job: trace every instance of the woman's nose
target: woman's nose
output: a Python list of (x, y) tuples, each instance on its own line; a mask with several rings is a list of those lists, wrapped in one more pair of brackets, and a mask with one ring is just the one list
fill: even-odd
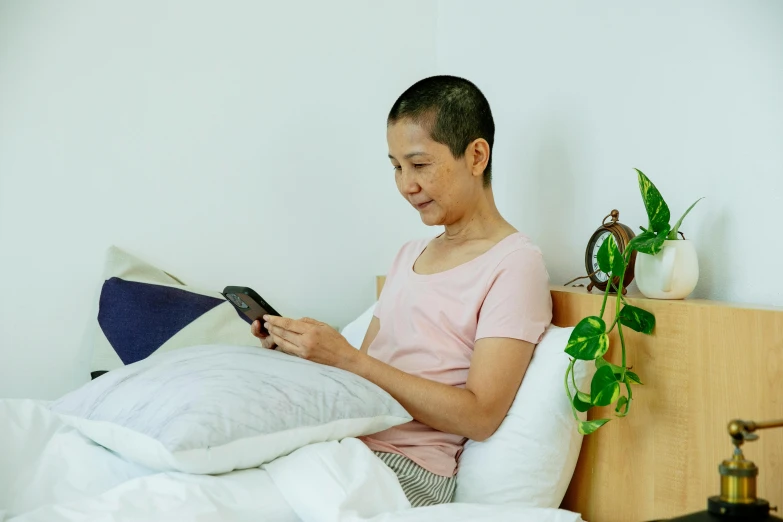
[(409, 194), (413, 194), (419, 191), (420, 187), (417, 182), (414, 174), (411, 169), (407, 169), (403, 167), (400, 177), (400, 188), (404, 193)]

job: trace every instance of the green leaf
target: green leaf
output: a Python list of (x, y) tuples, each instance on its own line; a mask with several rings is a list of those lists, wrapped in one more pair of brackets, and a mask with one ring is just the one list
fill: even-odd
[(648, 253), (651, 249), (651, 245), (657, 238), (656, 233), (646, 230), (644, 232), (632, 238), (628, 244), (627, 248), (633, 249), (644, 253)]
[(602, 367), (597, 370), (591, 382), (591, 396), (593, 405), (600, 406), (606, 406), (616, 401), (620, 394), (620, 386), (616, 377), (611, 367), (607, 365)]
[(650, 335), (655, 327), (655, 318), (653, 314), (647, 311), (637, 307), (629, 305), (625, 305), (621, 310), (619, 316), (619, 322), (623, 325), (628, 327), (635, 331)]
[(604, 321), (600, 317), (590, 316), (581, 320), (573, 330), (564, 352), (577, 359), (586, 360), (593, 360), (605, 354), (608, 349), (609, 341), (606, 331), (606, 326)]
[(628, 247), (644, 254), (654, 255), (661, 251), (663, 244), (669, 231), (668, 225), (658, 234), (648, 231), (636, 236), (629, 242)]
[(581, 412), (585, 412), (592, 407), (591, 399), (589, 395), (578, 390), (573, 399), (573, 405), (575, 409)]
[(668, 239), (672, 240), (676, 240), (678, 231), (684, 219), (700, 200), (705, 198), (701, 197), (695, 202), (687, 209), (683, 215), (676, 223), (668, 235)]
[(643, 385), (643, 383), (640, 379), (638, 375), (633, 372), (629, 371), (626, 371), (626, 381), (628, 384), (633, 383)]
[(626, 396), (622, 396), (618, 399), (617, 406), (615, 409), (616, 415), (619, 417), (624, 417), (627, 415), (630, 403)]
[(664, 228), (669, 226), (670, 216), (670, 212), (668, 207), (659, 191), (647, 176), (638, 169), (634, 169), (638, 172), (638, 179), (641, 195), (649, 218), (650, 230), (657, 233), (661, 232)]
[(602, 244), (597, 254), (597, 260), (601, 271), (607, 274), (610, 272), (614, 275), (620, 275), (624, 270), (624, 259), (617, 245), (613, 235), (610, 234), (606, 240)]
[(611, 240), (611, 244), (610, 248), (611, 252), (612, 274), (619, 276), (625, 272), (625, 261), (623, 255), (620, 251), (612, 235)]
[(597, 260), (599, 267), (601, 271), (607, 274), (611, 271), (611, 261), (609, 251), (609, 244), (613, 239), (613, 237), (610, 233), (609, 236), (602, 244), (597, 254)]
[(615, 365), (612, 363), (607, 361), (600, 356), (595, 362), (596, 370), (604, 366), (609, 366), (617, 377), (618, 381), (619, 381), (622, 375), (622, 371), (623, 371), (622, 367)]
[(609, 421), (611, 419), (596, 419), (598, 420), (586, 421), (580, 421), (578, 425), (578, 430), (580, 434), (584, 435), (588, 435), (594, 432)]

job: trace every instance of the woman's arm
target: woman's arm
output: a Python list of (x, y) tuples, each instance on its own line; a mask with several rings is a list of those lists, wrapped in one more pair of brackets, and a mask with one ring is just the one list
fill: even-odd
[(413, 376), (369, 356), (365, 351), (376, 334), (381, 323), (374, 317), (360, 351), (356, 350), (337, 332), (329, 326), (311, 319), (298, 320), (267, 316), (268, 328), (276, 344), (284, 351), (306, 359), (344, 369), (370, 380), (388, 392), (417, 420), (437, 430), (464, 436), (481, 442), (493, 434), (504, 418), (516, 394), (532, 355), (534, 346), (528, 342), (506, 338), (485, 338), (476, 342), (466, 385), (464, 389)]
[(534, 346), (524, 341), (505, 338), (486, 338), (476, 342), (466, 385), (464, 389), (413, 376), (379, 361), (365, 354), (357, 353), (357, 357), (350, 358), (344, 368), (373, 382), (391, 394), (417, 420), (440, 431), (461, 435), (473, 440), (483, 441), (494, 433), (504, 418), (514, 399), (532, 355)]

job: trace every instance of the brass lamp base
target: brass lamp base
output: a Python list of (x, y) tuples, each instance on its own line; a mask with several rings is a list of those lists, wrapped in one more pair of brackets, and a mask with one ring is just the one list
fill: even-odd
[(783, 521), (781, 518), (774, 516), (770, 516), (762, 518), (727, 517), (714, 515), (706, 511), (700, 512), (668, 520), (664, 522), (757, 522), (776, 522)]
[[(713, 509), (715, 506), (720, 511), (720, 504), (726, 504), (718, 497), (710, 497), (709, 501), (710, 505), (708, 511), (701, 511), (680, 517), (667, 519), (667, 522), (761, 522), (774, 522), (783, 521), (783, 519), (769, 514), (769, 503), (766, 503), (766, 508), (758, 510), (761, 514), (749, 514), (753, 510), (743, 511), (727, 511), (723, 514), (717, 514)], [(732, 508), (736, 508), (738, 504), (727, 504)], [(713, 498), (716, 503), (714, 507), (712, 504)], [(749, 506), (740, 506), (746, 508)], [(761, 500), (758, 502), (765, 502)]]
[(756, 499), (753, 503), (743, 504), (732, 503), (721, 500), (720, 496), (713, 496), (708, 498), (708, 512), (719, 517), (720, 520), (729, 519), (753, 521), (760, 520), (782, 520), (776, 517), (770, 517), (770, 506), (769, 502), (763, 499)]
[(752, 504), (733, 504), (720, 500), (720, 496), (713, 496), (708, 499), (708, 510), (695, 513), (667, 520), (670, 522), (715, 522), (719, 521), (724, 522), (770, 522), (783, 521), (783, 519), (769, 514), (770, 508), (769, 503), (763, 499), (759, 499)]

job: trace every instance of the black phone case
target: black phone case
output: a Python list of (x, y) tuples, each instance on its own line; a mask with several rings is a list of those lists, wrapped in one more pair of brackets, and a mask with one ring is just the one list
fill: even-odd
[[(228, 286), (223, 290), (222, 294), (234, 307), (239, 312), (249, 319), (251, 323), (258, 319), (260, 320), (263, 315), (270, 315), (279, 316), (281, 315), (253, 290), (247, 287), (232, 286)], [(243, 303), (248, 307), (246, 309), (239, 306), (227, 296), (230, 294), (235, 295)], [(260, 329), (268, 335), (268, 331), (263, 327), (263, 320)]]

